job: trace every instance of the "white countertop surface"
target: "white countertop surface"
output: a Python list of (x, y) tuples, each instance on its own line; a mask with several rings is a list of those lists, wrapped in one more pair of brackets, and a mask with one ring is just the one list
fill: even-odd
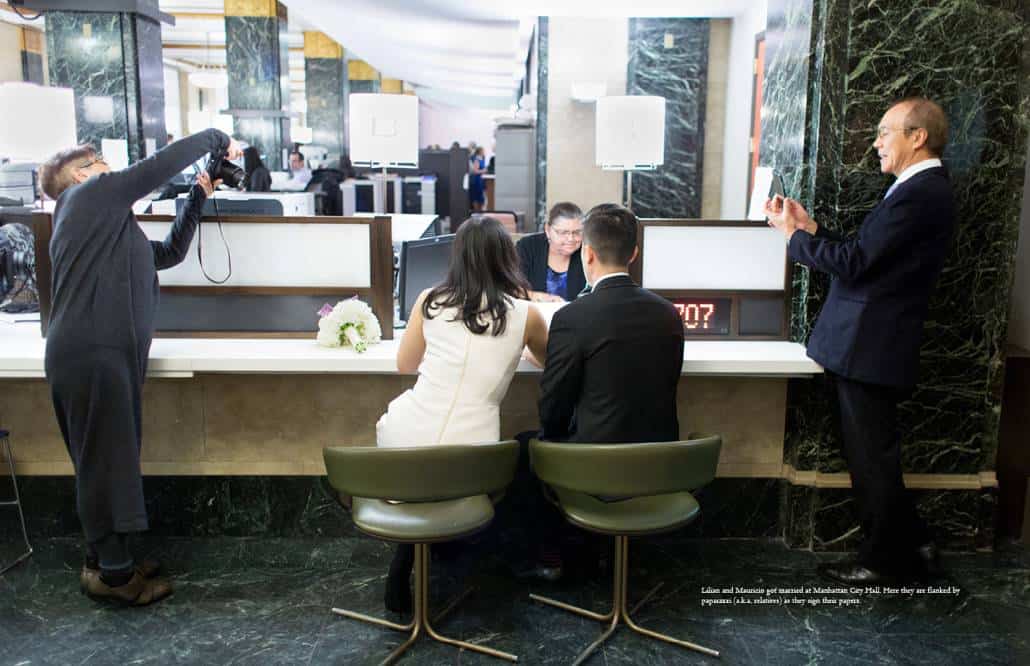
[[(235, 373), (308, 374), (319, 373), (396, 374), (395, 356), (402, 330), (396, 330), (396, 339), (371, 346), (363, 355), (348, 349), (329, 349), (316, 345), (313, 332), (310, 339), (242, 339), (158, 338), (153, 341), (150, 357), (149, 374), (155, 377), (189, 377), (196, 373)], [(803, 345), (781, 341), (688, 341), (685, 345), (683, 373), (691, 375), (762, 376), (807, 376), (823, 372), (820, 366), (807, 357)], [(44, 376), (45, 341), (40, 335), (38, 315), (0, 315), (0, 378), (40, 378)], [(517, 371), (521, 373), (541, 372), (538, 368), (522, 360)]]

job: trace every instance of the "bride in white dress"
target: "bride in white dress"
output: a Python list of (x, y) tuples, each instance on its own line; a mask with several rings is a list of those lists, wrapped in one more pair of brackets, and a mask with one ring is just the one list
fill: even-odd
[[(464, 221), (456, 234), (449, 271), (444, 283), (423, 292), (415, 303), (399, 348), (396, 365), (401, 373), (419, 373), (415, 386), (394, 399), (377, 424), (377, 446), (416, 446), (497, 442), (500, 438), (499, 406), (507, 391), (524, 349), (528, 348), (530, 360), (539, 365), (546, 357), (547, 325), (540, 311), (527, 300), (530, 287), (521, 273), (514, 243), (497, 220), (486, 217)], [(392, 563), (386, 589), (386, 607), (401, 613), (411, 608), (411, 593), (408, 581), (414, 556), (411, 545), (400, 545)]]

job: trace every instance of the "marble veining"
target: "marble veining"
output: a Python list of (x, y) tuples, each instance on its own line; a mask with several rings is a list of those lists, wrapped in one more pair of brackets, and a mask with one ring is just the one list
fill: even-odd
[(283, 17), (225, 16), (229, 106), (234, 110), (263, 111), (268, 115), (235, 115), (234, 120), (234, 132), (237, 137), (258, 148), (270, 170), (284, 169), (282, 150), (289, 147), (288, 119), (284, 120), (278, 113), (288, 110), (288, 96), (283, 96), (282, 79), (288, 70), (283, 67), (281, 33)]
[[(347, 538), (263, 539), (227, 538), (185, 539), (147, 538), (137, 542), (137, 551), (161, 557), (178, 584), (175, 596), (152, 608), (131, 613), (97, 605), (77, 593), (77, 571), (82, 559), (78, 543), (67, 539), (45, 540), (30, 561), (0, 578), (0, 640), (8, 663), (347, 663), (375, 663), (401, 642), (401, 635), (330, 614), (332, 605), (383, 617), (382, 592), (391, 546), (356, 534)], [(771, 540), (695, 540), (676, 534), (630, 541), (630, 598), (637, 599), (660, 581), (665, 585), (634, 616), (644, 626), (719, 649), (726, 664), (864, 664), (874, 663), (1009, 664), (1030, 662), (1026, 628), (1029, 617), (1030, 556), (1018, 547), (994, 554), (944, 555), (949, 575), (941, 584), (955, 591), (945, 595), (886, 594), (862, 596), (856, 606), (701, 606), (703, 587), (827, 587), (814, 571), (817, 564), (839, 556), (792, 551)], [(493, 530), (450, 547), (432, 547), (431, 606), (436, 609), (471, 585), (475, 589), (436, 628), (448, 635), (514, 652), (523, 664), (566, 664), (599, 633), (598, 623), (531, 602), (530, 590), (603, 611), (610, 594), (610, 573), (589, 560), (590, 545), (605, 553), (605, 541), (584, 542), (582, 561), (557, 584), (518, 579), (524, 549), (505, 549)], [(592, 660), (597, 663), (624, 665), (711, 662), (710, 658), (635, 636), (623, 627)], [(404, 664), (492, 663), (491, 659), (422, 639), (404, 658)]]
[(549, 18), (540, 16), (537, 21), (537, 80), (536, 103), (536, 177), (535, 187), (536, 197), (536, 221), (537, 229), (542, 229), (547, 219), (546, 183), (547, 163), (547, 116), (549, 49)]
[(653, 172), (644, 171), (633, 173), (632, 207), (638, 216), (652, 218), (698, 218), (701, 213), (705, 103), (706, 97), (710, 22), (705, 19), (659, 18), (631, 18), (629, 25), (629, 43), (627, 95), (654, 95), (666, 98), (665, 154), (663, 165)]
[(305, 58), (305, 85), (307, 108), (307, 122), (312, 131), (312, 143), (325, 146), (330, 154), (340, 155), (345, 149), (345, 121), (347, 117), (346, 105), (348, 90), (348, 82), (345, 61), (341, 58)]

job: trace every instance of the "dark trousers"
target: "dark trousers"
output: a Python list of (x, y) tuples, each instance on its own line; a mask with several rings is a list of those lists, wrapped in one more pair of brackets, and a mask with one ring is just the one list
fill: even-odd
[(859, 551), (859, 559), (865, 565), (878, 570), (904, 570), (917, 565), (916, 548), (930, 541), (930, 535), (903, 483), (900, 444), (897, 423), (898, 404), (908, 393), (889, 387), (864, 383), (831, 374), (838, 398), (844, 452), (849, 468), (858, 514), (865, 539)]

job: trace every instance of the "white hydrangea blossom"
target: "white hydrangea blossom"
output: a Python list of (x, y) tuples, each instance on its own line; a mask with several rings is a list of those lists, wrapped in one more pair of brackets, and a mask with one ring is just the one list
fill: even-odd
[(368, 345), (380, 342), (382, 333), (380, 323), (368, 304), (356, 298), (341, 301), (331, 308), (327, 305), (320, 310), (319, 330), (316, 339), (318, 344), (327, 347), (353, 347), (356, 352), (364, 352)]

